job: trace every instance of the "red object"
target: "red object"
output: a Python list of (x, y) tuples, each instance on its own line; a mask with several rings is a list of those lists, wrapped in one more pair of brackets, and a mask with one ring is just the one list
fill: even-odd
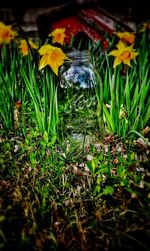
[(51, 31), (57, 28), (65, 28), (65, 32), (66, 36), (65, 38), (65, 42), (69, 44), (73, 35), (74, 37), (78, 32), (83, 32), (89, 36), (95, 43), (99, 40), (103, 43), (103, 49), (106, 49), (108, 46), (108, 41), (106, 40), (104, 35), (107, 33), (110, 34), (115, 31), (116, 25), (117, 24), (119, 24), (123, 28), (128, 31), (131, 31), (131, 28), (126, 25), (119, 20), (116, 19), (116, 18), (99, 7), (95, 7), (91, 8), (85, 7), (87, 8), (81, 8), (78, 12), (71, 15), (67, 11), (65, 16), (61, 17), (61, 13), (55, 13), (55, 21), (51, 21), (50, 25), (51, 27)]
[(65, 28), (65, 35), (66, 33), (65, 41), (66, 43), (70, 43), (72, 36), (74, 36), (79, 32), (84, 32), (91, 38), (95, 41), (100, 40), (104, 40), (103, 36), (102, 36), (96, 32), (93, 28), (90, 27), (83, 21), (77, 16), (73, 15), (74, 16), (67, 17), (54, 22), (54, 23), (51, 24), (51, 30), (53, 30), (57, 28)]
[(97, 8), (93, 9), (92, 8), (88, 9), (82, 9), (81, 12), (80, 17), (81, 15), (85, 17), (86, 17), (86, 18), (91, 20), (93, 22), (93, 26), (95, 24), (98, 28), (99, 26), (99, 30), (102, 30), (106, 32), (111, 33), (115, 31), (115, 23), (110, 17), (106, 16), (106, 14), (101, 10)]

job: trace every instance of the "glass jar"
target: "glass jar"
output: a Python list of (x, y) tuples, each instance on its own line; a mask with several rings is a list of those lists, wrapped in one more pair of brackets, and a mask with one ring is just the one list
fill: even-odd
[(94, 68), (90, 62), (90, 55), (88, 51), (76, 51), (76, 50), (68, 53), (67, 55), (70, 60), (65, 62), (60, 69), (59, 76), (60, 82), (59, 80), (62, 96), (62, 98), (64, 101), (63, 107), (64, 111), (64, 121), (66, 125), (66, 134), (72, 134), (73, 139), (77, 138), (81, 140), (83, 138), (93, 131), (95, 126), (96, 116), (95, 107), (96, 109), (96, 100), (95, 89), (96, 81), (94, 72)]
[(63, 88), (68, 88), (70, 87), (76, 89), (81, 89), (93, 88), (95, 84), (95, 76), (93, 67), (89, 60), (90, 60), (90, 57), (88, 51), (73, 51), (67, 54), (68, 58), (70, 58), (70, 61), (66, 61), (60, 70), (60, 86)]

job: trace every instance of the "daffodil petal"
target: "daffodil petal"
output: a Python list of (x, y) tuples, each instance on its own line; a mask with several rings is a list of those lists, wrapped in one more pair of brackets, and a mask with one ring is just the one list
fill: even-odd
[(40, 55), (43, 55), (49, 52), (50, 51), (52, 51), (50, 50), (54, 47), (49, 44), (45, 44), (47, 45), (43, 45), (38, 51)]
[(40, 60), (39, 65), (39, 70), (43, 69), (48, 63), (47, 58), (44, 54)]
[(58, 76), (58, 72), (59, 66), (55, 63), (56, 64), (52, 64), (51, 67), (51, 68), (56, 75)]
[(30, 43), (31, 48), (36, 49), (39, 47), (34, 43), (32, 42), (34, 41), (29, 40), (29, 45)]
[(132, 67), (131, 62), (130, 64), (130, 59), (124, 59), (123, 62), (125, 64), (131, 67)]
[(121, 54), (120, 53), (118, 50), (114, 50), (112, 51), (107, 55), (111, 55), (115, 57), (116, 57)]
[(130, 60), (131, 59), (137, 58), (136, 57), (140, 54), (138, 52), (131, 52)]
[(116, 46), (120, 52), (121, 51), (124, 52), (127, 48), (127, 47), (124, 42), (121, 41), (120, 40)]
[(113, 67), (114, 69), (117, 65), (121, 64), (122, 61), (118, 58), (115, 58), (114, 61)]

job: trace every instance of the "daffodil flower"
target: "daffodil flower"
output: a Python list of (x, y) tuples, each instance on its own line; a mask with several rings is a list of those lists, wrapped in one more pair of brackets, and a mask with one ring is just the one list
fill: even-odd
[(16, 35), (17, 37), (17, 32), (12, 30), (12, 26), (10, 25), (6, 25), (2, 22), (0, 22), (0, 45), (5, 43), (6, 44), (10, 43), (15, 37)]
[(140, 27), (139, 32), (145, 32), (145, 30), (150, 30), (150, 23), (148, 21), (147, 23), (143, 23), (141, 29)]
[(121, 41), (116, 45), (117, 49), (118, 50), (114, 50), (109, 53), (109, 55), (111, 55), (115, 57), (114, 64), (113, 63), (113, 68), (115, 68), (115, 67), (123, 62), (125, 64), (131, 66), (130, 62), (131, 60), (136, 58), (136, 57), (139, 53), (134, 51), (136, 50), (132, 48), (134, 47), (132, 46), (127, 46)]
[(52, 37), (52, 43), (55, 44), (53, 43), (58, 43), (62, 45), (63, 45), (65, 36), (65, 28), (56, 28), (55, 30), (51, 32), (51, 33), (47, 36)]
[(37, 49), (38, 47), (35, 43), (31, 42), (33, 41), (29, 39), (28, 44), (27, 41), (25, 39), (21, 39), (23, 40), (20, 40), (20, 44), (19, 47), (23, 55), (24, 56), (28, 55), (30, 51), (30, 49), (28, 45), (29, 42), (30, 47), (33, 49)]
[(59, 67), (63, 64), (65, 60), (70, 60), (60, 48), (52, 46), (53, 45), (47, 44), (45, 45), (43, 45), (38, 51), (41, 56), (42, 56), (39, 63), (39, 70), (43, 69), (45, 66), (49, 65), (55, 74), (58, 75), (58, 71)]
[(120, 40), (124, 42), (124, 43), (133, 44), (134, 44), (135, 40), (135, 36), (134, 33), (124, 32), (114, 32), (114, 34), (120, 38)]

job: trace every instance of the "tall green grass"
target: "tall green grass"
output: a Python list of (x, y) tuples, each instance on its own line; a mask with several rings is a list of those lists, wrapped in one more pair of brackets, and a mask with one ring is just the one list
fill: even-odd
[[(91, 60), (95, 67), (96, 83), (95, 91), (97, 102), (97, 110), (95, 111), (101, 136), (106, 132), (115, 134), (121, 137), (132, 135), (131, 132), (142, 133), (143, 129), (149, 124), (150, 110), (150, 99), (149, 95), (150, 83), (150, 68), (149, 61), (150, 55), (148, 35), (147, 32), (139, 35), (135, 45), (140, 54), (132, 63), (132, 68), (128, 67), (124, 72), (124, 66), (120, 65), (113, 69), (113, 58), (108, 56), (108, 53), (103, 51), (99, 42), (97, 45), (89, 44), (89, 49), (91, 53)], [(60, 104), (58, 105), (58, 90), (57, 86), (58, 80), (52, 71), (47, 67), (43, 70), (39, 72), (37, 61), (32, 54), (26, 57), (22, 57), (15, 42), (10, 45), (2, 46), (0, 52), (0, 57), (1, 61), (0, 68), (0, 123), (7, 129), (14, 129), (14, 118), (15, 102), (20, 101), (27, 106), (31, 108), (33, 114), (21, 114), (21, 116), (31, 116), (40, 131), (43, 135), (46, 133), (51, 142), (54, 142), (58, 136), (58, 128), (62, 124), (57, 122), (63, 120), (60, 117), (66, 114), (67, 118), (63, 123), (67, 123), (73, 121), (75, 115), (69, 107), (74, 104), (74, 97), (68, 96), (71, 101), (65, 99), (59, 100)], [(91, 101), (94, 105), (89, 107), (87, 117), (91, 119), (93, 115), (93, 109), (95, 109), (95, 101)], [(81, 117), (83, 117), (82, 108), (80, 112)], [(62, 130), (65, 130), (66, 126), (63, 126)], [(78, 92), (79, 98), (82, 93)], [(76, 112), (76, 105), (74, 111)], [(87, 93), (87, 99), (89, 99)], [(28, 125), (22, 125), (25, 127)], [(62, 134), (65, 135), (64, 131)]]
[[(20, 53), (16, 43), (12, 41), (11, 45), (2, 45), (0, 52), (0, 58), (1, 62), (0, 67), (0, 122), (4, 128), (4, 129), (13, 130), (15, 129), (15, 102), (20, 101), (23, 107), (24, 103), (24, 111), (19, 115), (22, 117), (22, 121), (28, 121), (28, 119), (25, 120), (23, 117), (32, 117), (39, 130), (42, 134), (46, 133), (48, 136), (50, 141), (55, 142), (56, 138), (56, 129), (58, 121), (57, 89), (56, 82), (56, 78), (54, 74), (49, 70), (51, 69), (46, 69), (41, 72), (38, 70), (38, 66), (37, 61), (34, 60), (34, 55), (30, 54), (28, 56), (22, 57), (21, 53)], [(27, 107), (30, 107), (31, 113), (26, 112)], [(29, 127), (30, 125), (24, 123), (23, 127)]]
[(18, 62), (20, 62), (20, 55), (17, 48), (15, 43), (10, 44), (12, 45), (3, 45), (0, 50), (0, 62), (1, 60), (0, 67), (0, 120), (5, 129), (14, 129), (14, 123), (15, 125), (14, 116), (15, 102), (20, 101), (22, 102), (23, 98), (25, 94), (25, 88), (22, 84), (20, 73), (20, 66)]
[(95, 61), (97, 81), (96, 88), (96, 95), (98, 103), (98, 110), (97, 112), (99, 121), (101, 121), (100, 127), (101, 129), (102, 120), (105, 126), (105, 131), (111, 133), (116, 134), (121, 137), (127, 136), (131, 131), (136, 131), (142, 133), (143, 129), (148, 125), (150, 116), (150, 98), (149, 94), (150, 86), (150, 66), (148, 62), (148, 58), (150, 57), (150, 52), (148, 49), (147, 38), (144, 32), (142, 39), (139, 45), (139, 57), (132, 63), (133, 67), (128, 67), (123, 74), (124, 66), (120, 65), (113, 70), (112, 64), (112, 60), (107, 54), (99, 56), (99, 60)]
[(22, 64), (21, 67), (21, 72), (24, 83), (25, 84), (30, 95), (31, 99), (33, 103), (33, 107), (35, 116), (34, 118), (39, 130), (42, 134), (47, 133), (48, 137), (49, 137), (50, 141), (55, 142), (56, 138), (56, 134), (58, 119), (58, 114), (57, 93), (57, 88), (55, 75), (49, 70), (51, 69), (46, 69), (41, 72), (38, 69), (36, 64), (29, 61), (28, 64), (28, 70), (26, 67), (26, 70)]

